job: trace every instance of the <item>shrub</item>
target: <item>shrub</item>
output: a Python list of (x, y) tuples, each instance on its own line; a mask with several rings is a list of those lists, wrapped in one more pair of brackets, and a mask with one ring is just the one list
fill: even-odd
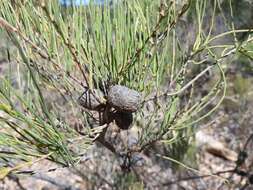
[[(31, 158), (45, 158), (66, 166), (76, 164), (84, 151), (94, 142), (99, 141), (117, 155), (123, 155), (115, 149), (116, 145), (108, 143), (104, 138), (108, 125), (116, 120), (136, 126), (138, 130), (137, 139), (133, 146), (127, 147), (124, 153), (124, 159), (131, 159), (133, 154), (148, 149), (154, 142), (163, 142), (173, 151), (182, 156), (185, 151), (184, 146), (188, 144), (194, 131), (194, 126), (215, 111), (225, 96), (226, 89), (225, 68), (224, 61), (245, 47), (252, 41), (250, 37), (239, 45), (236, 40), (229, 44), (219, 44), (219, 39), (229, 36), (236, 38), (235, 34), (249, 32), (249, 29), (237, 30), (231, 25), (231, 30), (218, 34), (214, 34), (214, 27), (215, 13), (219, 8), (219, 2), (213, 1), (211, 23), (205, 23), (207, 0), (186, 1), (179, 3), (175, 1), (132, 0), (115, 2), (111, 4), (67, 7), (60, 6), (57, 0), (47, 1), (14, 1), (3, 0), (0, 6), (0, 25), (11, 40), (15, 48), (11, 46), (9, 50), (9, 64), (13, 72), (1, 76), (0, 91), (0, 121), (1, 125), (0, 144), (1, 148), (0, 157), (3, 161), (10, 159), (17, 161), (21, 160), (30, 165)], [(116, 85), (141, 95), (141, 100), (136, 111), (123, 110), (108, 101), (108, 90)], [(188, 48), (184, 45), (178, 30), (178, 26), (187, 15), (196, 20), (197, 26), (192, 42)], [(202, 96), (197, 98), (193, 96), (199, 95), (197, 85), (205, 83), (203, 76), (210, 71), (218, 73), (212, 82), (213, 86)], [(83, 127), (81, 131), (74, 128), (72, 124), (73, 119)], [(195, 65), (200, 66), (197, 72), (189, 76), (190, 69)], [(80, 100), (83, 96), (86, 105), (80, 105)], [(4, 168), (7, 174), (13, 169)], [(9, 78), (15, 77), (15, 83)], [(122, 101), (126, 98), (122, 92)], [(93, 102), (98, 106), (92, 107)]]

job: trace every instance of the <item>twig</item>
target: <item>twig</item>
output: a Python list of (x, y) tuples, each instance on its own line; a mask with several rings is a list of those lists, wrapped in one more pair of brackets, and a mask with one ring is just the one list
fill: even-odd
[(162, 186), (167, 186), (175, 184), (182, 181), (196, 180), (197, 179), (211, 177), (216, 176), (222, 174), (234, 172), (234, 168), (233, 170), (220, 171), (215, 173), (205, 175), (197, 176), (192, 176), (183, 178), (168, 182), (162, 184)]
[[(234, 174), (237, 174), (243, 177), (249, 177), (249, 175), (250, 171), (244, 172), (245, 171), (241, 172), (239, 169), (242, 164), (244, 164), (247, 157), (247, 153), (246, 150), (249, 143), (253, 138), (253, 132), (247, 139), (243, 146), (243, 149), (239, 152), (238, 157), (236, 163), (236, 167), (235, 165), (234, 172), (226, 179), (230, 180)], [(224, 184), (222, 183), (217, 189), (217, 190), (221, 190)]]
[[(83, 77), (86, 83), (86, 85), (89, 89), (89, 85), (88, 80), (86, 76), (79, 60), (77, 56), (77, 52), (78, 53), (74, 46), (71, 42), (69, 38), (67, 39), (65, 38), (63, 33), (58, 24), (53, 17), (52, 18), (48, 10), (49, 9), (47, 9), (44, 1), (41, 2), (43, 3), (40, 3), (41, 8), (45, 11), (46, 15), (50, 21), (53, 25), (56, 30), (61, 37), (63, 41), (63, 42), (69, 50), (73, 58), (75, 63), (76, 63), (79, 70), (80, 70)], [(87, 71), (87, 68), (86, 69)]]
[(81, 190), (78, 188), (73, 187), (73, 185), (67, 184), (65, 181), (65, 179), (56, 179), (55, 177), (53, 178), (41, 173), (37, 173), (33, 175), (32, 176), (32, 177), (38, 179), (49, 182), (50, 183), (60, 188), (60, 189), (71, 190)]
[[(161, 22), (166, 18), (169, 13), (170, 6), (171, 6), (173, 2), (171, 1), (166, 11), (166, 14), (160, 14), (160, 17), (154, 29), (151, 33), (145, 40), (142, 46), (141, 47), (136, 49), (134, 55), (127, 61), (128, 65), (127, 64), (126, 68), (122, 68), (120, 72), (118, 73), (122, 74), (132, 66), (140, 56), (142, 52), (143, 52), (149, 41), (153, 38), (158, 36), (159, 42), (155, 43), (151, 43), (151, 48), (161, 42), (165, 39), (170, 30), (174, 27), (179, 19), (180, 18), (184, 15), (189, 8), (191, 3), (191, 0), (189, 0), (188, 3), (183, 6), (181, 10), (177, 16), (173, 21), (169, 23), (165, 30), (159, 34), (157, 34), (157, 33), (160, 28)], [(162, 3), (161, 6), (163, 5)]]
[(41, 58), (45, 59), (51, 62), (55, 67), (63, 72), (68, 76), (75, 82), (81, 86), (83, 86), (82, 82), (81, 82), (70, 74), (70, 73), (66, 71), (58, 64), (53, 60), (51, 59), (47, 53), (44, 53), (42, 49), (35, 44), (29, 39), (25, 36), (16, 28), (7, 22), (4, 18), (0, 17), (0, 27), (5, 29), (7, 31), (11, 33), (14, 33), (21, 37), (26, 43), (30, 44), (30, 45), (34, 51), (35, 50)]
[(188, 88), (196, 81), (200, 78), (214, 66), (215, 65), (210, 65), (200, 73), (193, 79), (184, 86), (179, 90), (175, 92), (169, 93), (168, 91), (158, 96), (153, 97), (142, 102), (143, 103), (145, 103), (153, 100), (158, 99), (165, 96), (174, 96), (179, 94), (186, 90)]

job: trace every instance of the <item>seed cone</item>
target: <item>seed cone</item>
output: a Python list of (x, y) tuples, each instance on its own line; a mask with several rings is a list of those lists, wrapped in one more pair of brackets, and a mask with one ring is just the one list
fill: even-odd
[(141, 94), (138, 92), (132, 89), (130, 89), (124, 86), (118, 85), (114, 85), (109, 88), (108, 95), (108, 103), (117, 110), (124, 112), (136, 112), (139, 107), (141, 99)]

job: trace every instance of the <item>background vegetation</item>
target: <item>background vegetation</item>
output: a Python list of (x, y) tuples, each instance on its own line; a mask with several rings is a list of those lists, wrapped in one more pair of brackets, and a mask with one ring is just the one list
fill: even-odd
[[(0, 157), (1, 163), (0, 178), (24, 172), (24, 167), (30, 166), (39, 161), (46, 159), (66, 167), (70, 167), (80, 172), (78, 164), (83, 161), (96, 142), (100, 142), (113, 153), (112, 160), (116, 159), (123, 175), (108, 182), (109, 188), (127, 188), (133, 184), (138, 188), (151, 188), (145, 180), (136, 178), (135, 167), (147, 157), (162, 165), (178, 170), (179, 165), (194, 172), (199, 173), (193, 162), (196, 153), (193, 147), (194, 136), (199, 126), (213, 119), (213, 112), (217, 110), (224, 99), (228, 102), (226, 94), (229, 84), (227, 73), (231, 72), (231, 68), (240, 68), (245, 75), (252, 76), (252, 23), (247, 22), (248, 15), (238, 15), (237, 10), (238, 6), (250, 11), (251, 2), (238, 3), (231, 0), (223, 1), (216, 0), (212, 2), (206, 0), (168, 1), (137, 0), (108, 2), (103, 5), (98, 5), (91, 3), (87, 6), (61, 6), (58, 1), (10, 1), (4, 0), (0, 5), (0, 16), (1, 35), (7, 44), (3, 51), (3, 59), (8, 63), (1, 77), (0, 88)], [(143, 96), (141, 102), (128, 131), (120, 130), (115, 122), (107, 122), (106, 125), (101, 124), (101, 117), (106, 111), (96, 111), (85, 108), (78, 103), (78, 98), (88, 90), (92, 96), (97, 89), (103, 93), (103, 103), (107, 105), (109, 87), (117, 84), (136, 90)], [(238, 74), (236, 91), (242, 96), (248, 96), (250, 83)]]

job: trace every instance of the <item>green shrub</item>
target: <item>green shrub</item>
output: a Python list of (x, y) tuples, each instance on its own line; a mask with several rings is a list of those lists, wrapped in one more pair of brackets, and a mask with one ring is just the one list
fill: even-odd
[[(16, 160), (30, 161), (33, 157), (46, 158), (64, 165), (76, 164), (85, 150), (98, 139), (99, 134), (105, 132), (104, 125), (94, 127), (94, 123), (90, 122), (92, 117), (97, 117), (98, 112), (82, 108), (78, 103), (78, 98), (85, 90), (102, 89), (104, 94), (105, 105), (109, 86), (118, 84), (135, 90), (142, 94), (142, 101), (139, 109), (134, 115), (133, 125), (138, 126), (138, 136), (137, 143), (133, 148), (129, 148), (127, 155), (147, 149), (154, 143), (160, 141), (164, 143), (172, 150), (182, 154), (188, 150), (179, 148), (187, 145), (193, 134), (195, 125), (215, 111), (222, 101), (225, 95), (226, 89), (225, 69), (224, 60), (245, 47), (252, 39), (241, 43), (219, 44), (219, 39), (238, 33), (248, 32), (248, 29), (236, 30), (231, 26), (231, 30), (221, 34), (213, 35), (215, 14), (218, 9), (217, 0), (213, 4), (213, 11), (207, 31), (205, 27), (206, 0), (187, 1), (177, 4), (176, 1), (130, 0), (102, 6), (93, 5), (76, 7), (61, 7), (56, 0), (48, 1), (13, 1), (3, 0), (0, 6), (0, 26), (5, 31), (15, 47), (10, 47), (10, 61), (14, 72), (1, 76), (0, 89), (0, 123), (1, 127), (0, 140), (0, 159), (5, 160), (10, 158)], [(192, 14), (197, 24), (196, 33), (192, 36), (194, 43), (187, 50), (181, 40), (177, 26), (188, 13)], [(197, 93), (197, 84), (204, 83), (202, 77), (211, 70), (218, 74), (216, 80), (206, 94), (199, 98), (193, 98)], [(72, 117), (84, 126), (82, 133), (74, 129), (71, 122)], [(189, 69), (194, 65), (202, 65), (201, 69), (192, 76), (188, 77)], [(9, 80), (11, 76), (15, 78), (16, 84)], [(183, 102), (182, 96), (187, 97)]]

